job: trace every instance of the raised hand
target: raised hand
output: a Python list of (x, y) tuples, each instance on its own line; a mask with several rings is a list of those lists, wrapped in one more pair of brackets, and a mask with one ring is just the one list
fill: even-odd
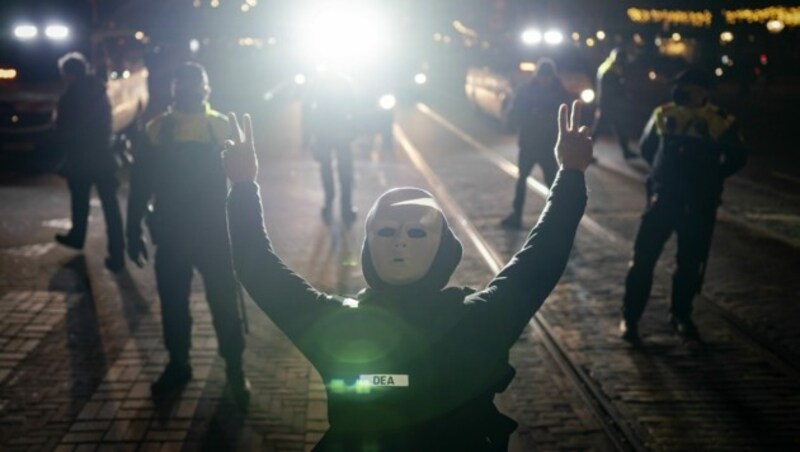
[(572, 103), (572, 109), (571, 116), (568, 120), (568, 108), (566, 104), (562, 104), (559, 108), (558, 122), (559, 132), (558, 139), (555, 148), (555, 155), (561, 169), (576, 169), (583, 171), (593, 162), (593, 144), (590, 137), (590, 129), (586, 126), (577, 127), (580, 123), (580, 114), (583, 103), (577, 100)]
[(224, 147), (223, 160), (227, 176), (232, 183), (243, 182), (255, 182), (258, 171), (258, 160), (255, 152), (252, 122), (250, 115), (246, 113), (243, 116), (244, 131), (240, 127), (236, 114), (231, 111), (228, 115), (232, 139), (226, 140)]

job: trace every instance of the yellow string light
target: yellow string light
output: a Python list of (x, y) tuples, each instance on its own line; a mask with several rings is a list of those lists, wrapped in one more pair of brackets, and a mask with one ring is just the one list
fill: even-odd
[(712, 24), (713, 14), (708, 10), (697, 11), (687, 10), (642, 9), (638, 8), (629, 8), (627, 12), (629, 19), (636, 23), (659, 23), (688, 25), (696, 27), (708, 27)]
[(774, 20), (782, 22), (786, 26), (793, 27), (800, 26), (800, 7), (782, 7), (775, 6), (757, 9), (749, 9), (723, 10), (723, 16), (728, 24), (745, 23), (766, 23)]

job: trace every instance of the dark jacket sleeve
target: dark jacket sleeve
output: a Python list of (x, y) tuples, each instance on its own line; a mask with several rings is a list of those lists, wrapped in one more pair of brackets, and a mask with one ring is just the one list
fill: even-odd
[(485, 290), (476, 293), (466, 299), (473, 320), (469, 322), (473, 334), (480, 333), (488, 341), (501, 348), (507, 349), (515, 342), (530, 319), (544, 302), (561, 277), (566, 266), (579, 222), (583, 215), (587, 199), (584, 174), (576, 170), (563, 170), (558, 173), (545, 207), (536, 226), (531, 230), (523, 246), (489, 284)]
[(660, 139), (657, 130), (656, 123), (658, 119), (657, 113), (654, 113), (646, 125), (641, 137), (639, 145), (642, 157), (652, 166), (660, 143)]
[(287, 336), (303, 351), (304, 336), (315, 321), (326, 312), (342, 305), (335, 299), (314, 289), (306, 280), (289, 269), (274, 252), (264, 224), (258, 185), (252, 182), (235, 184), (230, 192), (227, 206), (231, 241), (235, 268), (239, 279), (254, 301)]

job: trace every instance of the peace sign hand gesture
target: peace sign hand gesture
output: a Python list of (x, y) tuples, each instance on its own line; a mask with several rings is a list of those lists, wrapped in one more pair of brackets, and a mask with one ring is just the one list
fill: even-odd
[(572, 112), (571, 117), (568, 121), (568, 108), (566, 104), (562, 104), (559, 108), (558, 122), (559, 132), (558, 139), (555, 148), (555, 155), (561, 169), (575, 169), (583, 171), (593, 162), (593, 144), (590, 137), (590, 129), (586, 126), (577, 127), (580, 123), (580, 114), (583, 103), (576, 99), (572, 104)]
[(246, 113), (243, 116), (243, 122), (244, 128), (242, 133), (236, 114), (231, 112), (228, 116), (231, 132), (232, 139), (226, 140), (224, 147), (223, 160), (226, 173), (232, 184), (240, 182), (255, 182), (258, 171), (258, 160), (255, 152), (252, 122), (250, 115)]

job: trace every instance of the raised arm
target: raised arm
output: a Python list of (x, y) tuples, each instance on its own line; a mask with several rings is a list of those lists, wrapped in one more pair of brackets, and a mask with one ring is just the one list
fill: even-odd
[[(264, 224), (258, 185), (255, 181), (259, 169), (253, 142), (252, 123), (249, 114), (243, 117), (244, 127), (244, 138), (226, 141), (223, 157), (227, 174), (232, 184), (228, 200), (229, 229), (235, 268), (239, 279), (255, 302), (301, 349), (311, 324), (327, 310), (341, 306), (334, 299), (316, 290), (306, 281), (287, 267), (274, 252)], [(233, 137), (240, 137), (238, 121), (234, 114), (229, 114), (229, 122), (236, 131)]]
[(577, 227), (584, 212), (587, 198), (583, 172), (592, 160), (592, 145), (589, 135), (589, 129), (585, 126), (579, 127), (581, 102), (574, 101), (571, 121), (567, 121), (567, 106), (562, 104), (559, 110), (559, 137), (556, 147), (556, 156), (560, 166), (560, 170), (552, 187), (545, 207), (536, 225), (530, 232), (523, 246), (489, 284), (486, 289), (471, 296), (467, 300), (474, 313), (472, 327), (497, 346), (510, 347), (517, 338), (526, 324), (544, 302), (560, 278), (565, 268), (573, 243)]

